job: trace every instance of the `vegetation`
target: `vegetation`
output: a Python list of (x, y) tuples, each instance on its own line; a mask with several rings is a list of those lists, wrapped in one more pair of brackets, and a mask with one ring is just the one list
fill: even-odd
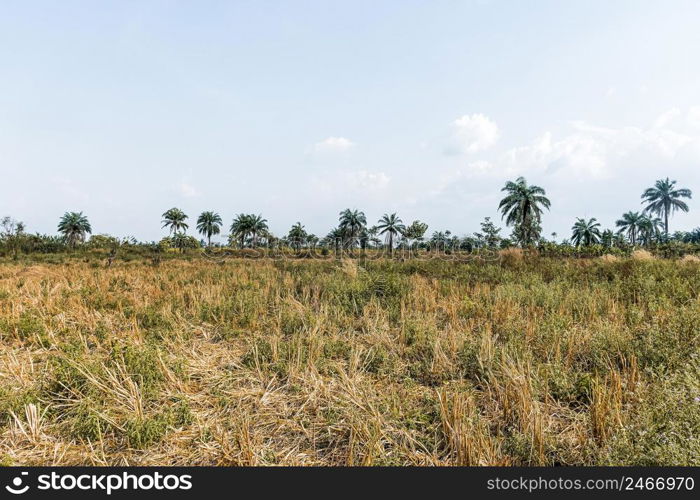
[(98, 253), (58, 254), (50, 260), (6, 260), (0, 263), (0, 454), (5, 464), (370, 465), (445, 464), (477, 465), (700, 464), (698, 436), (700, 389), (698, 260), (676, 261), (645, 256), (611, 259), (561, 259), (507, 249), (495, 260), (300, 260), (194, 259), (177, 252), (165, 261), (117, 258), (108, 268)]
[(674, 211), (679, 210), (689, 212), (689, 206), (680, 198), (692, 198), (691, 190), (683, 188), (677, 189), (675, 187), (676, 181), (671, 181), (667, 178), (661, 180), (657, 180), (654, 187), (645, 190), (642, 196), (643, 202), (647, 204), (645, 212), (663, 216), (664, 220), (664, 230), (667, 237), (669, 233), (669, 217)]
[(519, 177), (515, 182), (507, 182), (502, 191), (508, 195), (500, 201), (499, 208), (505, 218), (507, 226), (514, 226), (514, 239), (524, 246), (532, 245), (540, 236), (541, 228), (540, 224), (543, 208), (550, 209), (551, 202), (546, 196), (545, 190), (538, 186), (530, 186), (523, 177)]
[[(543, 211), (552, 207), (543, 187), (528, 184), (522, 176), (501, 188), (506, 194), (499, 204), (499, 209), (507, 225), (514, 228), (509, 238), (500, 236), (501, 230), (487, 216), (480, 226), (482, 231), (460, 237), (449, 230), (437, 230), (426, 240), (427, 224), (416, 220), (407, 227), (397, 213), (384, 214), (376, 225), (369, 227), (365, 213), (356, 209), (346, 209), (340, 212), (338, 224), (323, 239), (307, 232), (302, 222), (297, 222), (284, 237), (278, 238), (270, 231), (268, 221), (262, 215), (240, 213), (233, 218), (228, 235), (228, 246), (240, 249), (293, 249), (300, 256), (309, 254), (300, 251), (305, 248), (313, 253), (318, 248), (339, 254), (341, 250), (352, 252), (359, 244), (364, 256), (367, 249), (386, 249), (391, 257), (396, 249), (402, 250), (402, 257), (419, 255), (420, 250), (448, 254), (458, 252), (477, 253), (516, 246), (529, 249), (535, 248), (545, 255), (599, 256), (603, 251), (628, 254), (640, 245), (665, 256), (677, 256), (696, 251), (684, 245), (700, 245), (700, 228), (687, 232), (668, 233), (668, 219), (675, 210), (688, 211), (690, 207), (680, 198), (692, 198), (690, 189), (675, 187), (676, 181), (661, 179), (641, 195), (646, 206), (642, 212), (628, 211), (615, 223), (617, 231), (603, 229), (596, 218), (577, 219), (572, 227), (571, 240), (556, 241), (556, 233), (552, 233), (552, 241), (543, 237), (541, 226)], [(58, 228), (63, 237), (26, 233), (25, 225), (8, 216), (1, 220), (0, 251), (17, 256), (19, 252), (55, 253), (75, 248), (86, 240), (92, 229), (87, 217), (81, 212), (69, 212), (62, 217)], [(212, 236), (220, 234), (223, 220), (217, 212), (203, 211), (197, 219), (197, 231), (207, 239), (200, 242), (186, 234), (188, 215), (175, 206), (162, 214), (162, 227), (169, 229), (169, 235), (157, 244), (160, 248), (195, 249), (205, 245), (209, 248), (223, 246), (212, 242)], [(91, 244), (93, 248), (108, 247), (115, 251), (128, 239), (131, 246), (154, 247), (157, 243), (139, 243), (130, 237), (120, 239), (107, 235), (97, 235)]]
[(250, 214), (240, 214), (235, 217), (230, 229), (230, 238), (233, 242), (236, 238), (239, 242), (239, 247), (244, 248), (247, 242), (249, 246), (256, 247), (261, 238), (269, 238), (269, 236), (267, 220), (260, 215)]
[(577, 246), (581, 245), (588, 246), (600, 243), (601, 239), (600, 225), (594, 217), (588, 220), (578, 218), (572, 229), (572, 242)]
[(84, 216), (82, 212), (66, 212), (62, 217), (58, 225), (58, 231), (63, 234), (69, 247), (74, 247), (76, 244), (85, 240), (86, 234), (90, 234), (92, 231), (91, 226), (86, 216)]
[(184, 233), (189, 227), (187, 223), (185, 222), (188, 217), (183, 211), (177, 208), (171, 208), (162, 214), (163, 219), (162, 222), (162, 228), (169, 228), (170, 234), (171, 235), (178, 233)]
[(338, 228), (345, 247), (352, 248), (358, 243), (363, 231), (366, 227), (367, 221), (364, 213), (356, 210), (347, 209), (340, 213), (339, 225)]
[(393, 242), (396, 237), (405, 232), (406, 228), (403, 224), (402, 220), (398, 217), (396, 213), (390, 215), (386, 214), (381, 218), (377, 227), (379, 234), (385, 234), (387, 240), (389, 253), (393, 254)]
[(197, 230), (207, 238), (207, 245), (211, 247), (211, 236), (220, 234), (220, 230), (222, 223), (222, 217), (217, 213), (209, 211), (205, 211), (197, 218)]
[(668, 234), (668, 218), (691, 193), (666, 179), (644, 193), (645, 211), (625, 213), (613, 229), (602, 229), (596, 218), (575, 220), (570, 241), (542, 238), (541, 217), (551, 204), (544, 190), (520, 178), (505, 185), (500, 210), (513, 234), (505, 238), (493, 220), (484, 219), (478, 232), (463, 237), (441, 228), (426, 237), (428, 225), (416, 220), (406, 227), (397, 213), (386, 214), (372, 227), (360, 209), (340, 211), (338, 225), (320, 240), (297, 221), (283, 238), (274, 237), (262, 215), (240, 213), (232, 220), (227, 246), (211, 242), (224, 223), (216, 212), (202, 212), (196, 226), (206, 243), (186, 234), (188, 215), (174, 207), (161, 216), (169, 235), (156, 243), (96, 234), (83, 212), (68, 212), (60, 219), (59, 236), (27, 233), (25, 224), (7, 216), (0, 221), (0, 456), (3, 464), (193, 465), (592, 465), (700, 465), (700, 335), (700, 229)]

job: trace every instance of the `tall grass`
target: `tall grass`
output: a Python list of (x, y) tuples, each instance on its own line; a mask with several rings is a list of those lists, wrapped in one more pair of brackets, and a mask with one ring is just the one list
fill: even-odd
[(98, 261), (8, 262), (0, 264), (0, 462), (8, 464), (393, 465), (411, 464), (460, 465), (700, 464), (699, 300), (700, 267), (694, 259), (679, 261), (638, 257), (588, 260), (535, 257), (517, 251), (491, 262), (421, 261), (207, 260), (187, 259), (114, 261), (109, 267)]

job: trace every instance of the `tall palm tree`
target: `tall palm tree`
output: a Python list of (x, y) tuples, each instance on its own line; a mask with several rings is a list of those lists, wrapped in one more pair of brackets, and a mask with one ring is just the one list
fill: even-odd
[(396, 236), (400, 234), (403, 234), (406, 228), (401, 219), (397, 216), (396, 212), (390, 215), (384, 213), (377, 226), (379, 230), (379, 234), (385, 234), (389, 249), (390, 255), (393, 254), (393, 241)]
[(189, 226), (185, 221), (189, 218), (181, 209), (173, 207), (162, 214), (163, 219), (162, 222), (163, 223), (162, 227), (164, 228), (168, 227), (171, 235), (174, 233), (185, 232)]
[(506, 192), (506, 196), (499, 204), (499, 209), (502, 213), (502, 218), (505, 217), (507, 226), (514, 225), (523, 244), (530, 244), (539, 236), (541, 217), (544, 208), (549, 210), (551, 203), (547, 197), (544, 189), (535, 185), (530, 186), (523, 177), (518, 177), (515, 182), (510, 181), (505, 184), (501, 191)]
[(201, 213), (197, 220), (197, 229), (199, 233), (207, 237), (208, 246), (211, 247), (211, 237), (220, 233), (220, 228), (222, 224), (222, 219), (219, 214), (211, 211), (206, 211)]
[(366, 218), (364, 213), (358, 210), (353, 210), (347, 209), (341, 212), (340, 211), (339, 228), (342, 231), (345, 244), (350, 247), (354, 246), (360, 235), (361, 230), (367, 223)]
[(583, 245), (588, 246), (600, 243), (601, 239), (600, 225), (594, 217), (588, 220), (582, 218), (578, 218), (572, 228), (572, 241), (575, 246)]
[(663, 217), (664, 221), (664, 230), (667, 237), (669, 233), (669, 216), (678, 209), (684, 212), (689, 212), (688, 205), (679, 198), (692, 198), (692, 192), (688, 189), (683, 188), (675, 189), (676, 180), (670, 181), (668, 177), (656, 181), (654, 187), (646, 189), (642, 195), (643, 203), (647, 204), (644, 210), (645, 213), (652, 213)]
[(637, 242), (637, 236), (643, 227), (645, 217), (638, 212), (630, 211), (622, 215), (622, 218), (616, 221), (616, 227), (618, 227), (618, 234), (626, 233), (627, 236), (630, 240), (633, 246), (635, 246)]
[(58, 225), (58, 231), (64, 235), (68, 244), (73, 247), (79, 242), (84, 242), (86, 234), (92, 234), (91, 226), (86, 216), (84, 216), (82, 212), (66, 212), (61, 218)]

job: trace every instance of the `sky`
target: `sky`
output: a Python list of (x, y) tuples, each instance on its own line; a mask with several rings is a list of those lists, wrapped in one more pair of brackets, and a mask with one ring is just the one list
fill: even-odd
[(568, 237), (576, 217), (596, 217), (606, 229), (625, 211), (642, 209), (640, 194), (657, 179), (667, 176), (697, 193), (688, 214), (675, 214), (670, 231), (700, 227), (700, 34), (700, 1), (495, 0), (209, 1), (2, 1), (0, 20), (0, 213), (26, 222), (28, 231), (53, 234), (64, 211), (84, 211), (96, 234), (128, 235), (152, 242), (168, 234), (160, 224), (162, 212), (176, 206), (189, 214), (191, 234), (198, 214), (208, 209), (220, 213), (227, 229), (236, 213), (261, 213), (280, 237), (298, 220), (311, 232), (323, 237), (338, 222), (338, 213), (345, 208), (362, 209), (371, 225), (385, 213), (397, 212), (406, 224), (418, 218), (429, 224), (429, 232), (448, 229), (461, 236), (477, 231), (485, 216), (501, 222), (497, 208), (504, 182), (522, 176), (545, 189), (553, 205), (543, 218), (543, 234)]

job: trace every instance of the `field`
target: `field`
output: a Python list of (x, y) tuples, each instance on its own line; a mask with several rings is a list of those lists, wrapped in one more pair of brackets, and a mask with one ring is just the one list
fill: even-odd
[(695, 259), (673, 260), (640, 255), (631, 258), (551, 259), (509, 251), (495, 261), (391, 260), (228, 260), (182, 259), (115, 261), (108, 267), (103, 259), (65, 257), (48, 262), (4, 260), (0, 265), (0, 464), (188, 465), (542, 465), (643, 464), (700, 465), (700, 265)]

